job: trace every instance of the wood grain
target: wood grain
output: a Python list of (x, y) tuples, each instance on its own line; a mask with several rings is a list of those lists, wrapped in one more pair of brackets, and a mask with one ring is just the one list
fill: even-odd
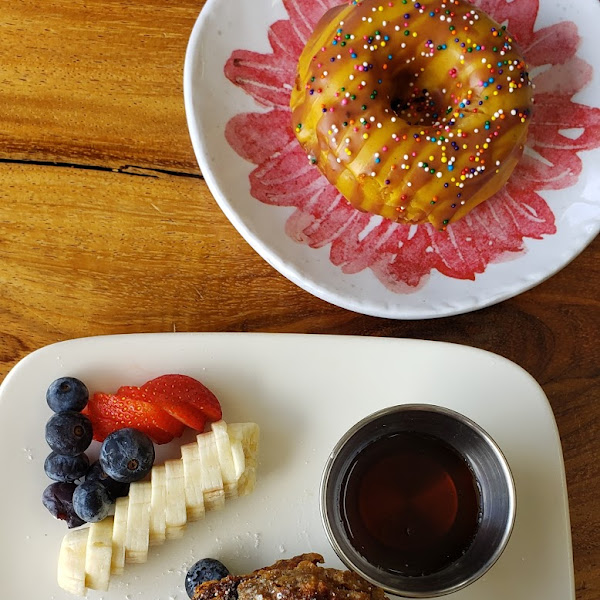
[(600, 240), (596, 240), (564, 270), (527, 293), (492, 307), (461, 316), (435, 320), (405, 322), (372, 318), (340, 309), (307, 294), (273, 270), (243, 240), (219, 210), (198, 171), (187, 132), (182, 95), (182, 69), (187, 40), (203, 2), (159, 0), (23, 0), (3, 3), (0, 18), (0, 299), (0, 380), (27, 353), (55, 341), (90, 335), (135, 332), (184, 331), (248, 331), (297, 332), (421, 338), (462, 343), (496, 352), (520, 364), (540, 382), (551, 402), (562, 439), (570, 499), (577, 600), (600, 599), (600, 349)]

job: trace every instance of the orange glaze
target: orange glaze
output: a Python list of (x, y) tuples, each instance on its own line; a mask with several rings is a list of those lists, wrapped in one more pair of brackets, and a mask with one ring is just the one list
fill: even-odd
[(297, 77), (291, 97), (292, 119), (297, 138), (313, 162), (354, 207), (401, 223), (432, 223), (438, 230), (457, 220), (498, 191), (505, 184), (522, 154), (532, 107), (532, 89), (523, 57), (510, 34), (499, 24), (464, 0), (366, 0), (342, 5), (327, 12), (316, 27), (299, 60)]

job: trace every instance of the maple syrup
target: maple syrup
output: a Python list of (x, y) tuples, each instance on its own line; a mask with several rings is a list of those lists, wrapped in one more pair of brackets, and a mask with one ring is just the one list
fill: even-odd
[(480, 521), (480, 497), (475, 477), (465, 459), (449, 445), (436, 437), (416, 432), (404, 431), (380, 438), (372, 442), (358, 453), (341, 482), (340, 493), (341, 516), (346, 533), (355, 549), (370, 563), (386, 571), (406, 576), (422, 576), (437, 572), (448, 566), (466, 552), (474, 538)]

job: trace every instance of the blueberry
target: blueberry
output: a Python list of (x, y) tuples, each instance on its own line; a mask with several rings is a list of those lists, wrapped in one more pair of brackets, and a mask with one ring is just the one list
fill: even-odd
[(47, 457), (44, 464), (44, 469), (47, 476), (54, 481), (60, 482), (71, 483), (86, 476), (89, 468), (89, 460), (86, 454), (81, 454), (73, 456), (67, 456), (59, 454), (55, 452), (51, 452)]
[(77, 487), (73, 494), (73, 505), (75, 513), (86, 522), (98, 522), (104, 519), (109, 513), (112, 503), (107, 489), (101, 482), (92, 480), (84, 482)]
[(99, 459), (103, 469), (110, 477), (120, 482), (133, 482), (144, 478), (151, 470), (155, 456), (155, 450), (152, 440), (144, 433), (132, 428), (124, 428), (115, 431), (108, 435), (102, 445)]
[(54, 412), (75, 411), (81, 411), (87, 404), (89, 397), (89, 393), (87, 388), (84, 383), (77, 379), (72, 377), (64, 377), (58, 379), (51, 383), (46, 393), (46, 399), (49, 406)]
[(81, 453), (85, 451), (91, 443), (93, 435), (93, 428), (90, 419), (86, 416), (74, 411), (67, 411), (58, 413), (52, 416), (47, 423), (45, 433), (47, 442), (51, 449), (60, 454), (73, 456)]
[(73, 495), (77, 486), (72, 483), (51, 483), (44, 491), (42, 495), (42, 503), (55, 518), (66, 521), (69, 528), (77, 527), (84, 524), (84, 521), (75, 514), (73, 507)]
[(118, 482), (107, 475), (104, 471), (99, 461), (97, 461), (92, 464), (87, 473), (86, 477), (86, 481), (91, 480), (96, 480), (101, 482), (106, 488), (112, 500), (115, 501), (118, 497), (127, 496), (129, 492), (129, 483)]
[(194, 597), (196, 587), (201, 584), (208, 581), (219, 580), (229, 575), (229, 571), (219, 560), (211, 558), (204, 558), (195, 563), (188, 571), (185, 580), (185, 588), (187, 593), (190, 598)]

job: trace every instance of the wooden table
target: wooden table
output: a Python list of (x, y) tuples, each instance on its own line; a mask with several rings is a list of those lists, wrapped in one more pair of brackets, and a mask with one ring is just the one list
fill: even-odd
[(421, 338), (462, 343), (496, 352), (520, 364), (541, 383), (552, 404), (562, 438), (570, 500), (577, 600), (600, 599), (600, 285), (600, 239), (596, 240), (565, 269), (535, 289), (493, 307), (457, 317), (413, 322), (386, 320), (351, 313), (314, 298), (278, 274), (248, 246), (216, 206), (199, 171), (187, 133), (182, 94), (182, 66), (188, 38), (203, 0), (4, 0), (0, 18), (0, 379), (26, 354), (46, 344), (70, 338), (111, 333), (179, 331), (238, 331), (297, 332)]

